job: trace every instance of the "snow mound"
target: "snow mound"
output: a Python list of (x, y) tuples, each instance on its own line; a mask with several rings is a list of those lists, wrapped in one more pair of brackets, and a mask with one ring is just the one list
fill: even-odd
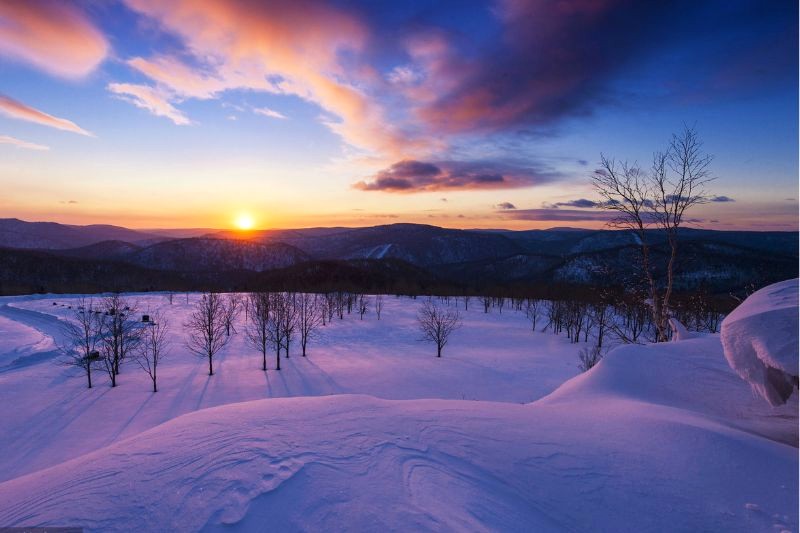
[(596, 368), (568, 382), (550, 396), (528, 405), (460, 400), (384, 400), (361, 395), (256, 400), (197, 411), (59, 465), (0, 483), (0, 524), (11, 526), (81, 526), (90, 531), (434, 530), (507, 531), (756, 531), (797, 530), (797, 448), (763, 436), (770, 432), (747, 422), (767, 406), (753, 397), (747, 385), (725, 364), (716, 336), (650, 347), (632, 346), (612, 351)]
[(752, 294), (723, 321), (721, 328), (721, 338), (726, 358), (733, 369), (773, 406), (782, 405), (790, 398), (798, 382), (798, 279), (793, 279), (767, 286)]

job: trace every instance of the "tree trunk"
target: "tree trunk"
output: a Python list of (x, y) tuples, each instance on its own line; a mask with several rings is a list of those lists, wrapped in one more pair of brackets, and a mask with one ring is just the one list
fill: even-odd
[(277, 348), (276, 355), (276, 370), (280, 370), (280, 345), (279, 343)]
[(442, 346), (441, 348), (441, 346), (437, 344), (437, 357), (441, 357)]
[(674, 274), (674, 265), (677, 253), (677, 241), (675, 236), (671, 236), (669, 240), (670, 240), (671, 253), (667, 268), (667, 285), (666, 287), (662, 305), (662, 321), (661, 326), (663, 331), (666, 331), (668, 321), (669, 301), (670, 301), (673, 284)]
[(266, 351), (262, 351), (263, 362), (263, 366), (262, 370), (265, 371), (267, 370), (267, 364), (266, 355)]
[(90, 362), (88, 367), (87, 365), (87, 370), (88, 388), (91, 389), (92, 387), (91, 368), (91, 364)]
[(212, 356), (210, 356), (208, 357), (209, 367), (209, 376), (213, 375), (213, 361)]

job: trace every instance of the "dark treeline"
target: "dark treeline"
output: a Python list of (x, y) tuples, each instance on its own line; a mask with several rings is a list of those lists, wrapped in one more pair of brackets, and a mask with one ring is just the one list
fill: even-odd
[[(172, 291), (177, 292), (193, 291), (238, 292), (263, 291), (382, 293), (407, 295), (488, 296), (511, 298), (532, 298), (546, 300), (573, 300), (591, 303), (613, 295), (615, 300), (640, 298), (635, 289), (639, 284), (634, 280), (622, 284), (612, 275), (601, 276), (589, 284), (561, 283), (550, 280), (528, 280), (504, 283), (494, 282), (490, 276), (473, 278), (470, 283), (445, 275), (437, 276), (423, 269), (398, 260), (309, 261), (291, 267), (263, 272), (241, 271), (207, 272), (180, 272), (151, 270), (124, 263), (65, 258), (43, 252), (0, 249), (0, 295), (47, 293), (76, 293)], [(680, 310), (692, 306), (692, 299), (701, 298), (706, 308), (723, 313), (729, 312), (741, 298), (760, 287), (779, 280), (783, 272), (766, 272), (754, 281), (744, 282), (725, 290), (703, 284), (688, 291), (679, 289), (675, 295), (675, 309)]]

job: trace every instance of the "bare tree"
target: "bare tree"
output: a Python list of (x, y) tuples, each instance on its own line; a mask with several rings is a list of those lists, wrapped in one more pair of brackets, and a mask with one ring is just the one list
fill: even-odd
[(214, 293), (204, 293), (196, 304), (185, 326), (189, 331), (189, 336), (187, 342), (188, 349), (200, 357), (207, 358), (209, 367), (209, 375), (213, 375), (213, 358), (227, 343), (230, 337), (226, 334), (225, 311), (225, 303), (221, 295)]
[(595, 366), (603, 357), (601, 346), (595, 346), (591, 347), (582, 348), (579, 353), (579, 368), (582, 372), (586, 372)]
[(61, 323), (61, 340), (58, 347), (63, 357), (59, 362), (64, 365), (78, 367), (83, 370), (87, 379), (88, 388), (92, 388), (92, 371), (100, 362), (100, 354), (98, 348), (101, 342), (104, 331), (103, 327), (104, 323), (100, 314), (96, 312), (92, 301), (81, 298), (77, 301), (77, 306), (70, 320)]
[(270, 337), (270, 324), (271, 300), (269, 292), (257, 292), (248, 294), (246, 306), (248, 310), (248, 320), (245, 332), (248, 343), (262, 354), (262, 370), (267, 371), (267, 365), (266, 355)]
[(154, 393), (158, 391), (157, 384), (157, 369), (162, 359), (166, 354), (168, 347), (168, 342), (167, 337), (169, 329), (169, 325), (165, 316), (160, 311), (156, 311), (150, 314), (151, 319), (147, 324), (142, 327), (141, 340), (138, 347), (136, 360), (139, 365), (149, 376), (152, 382)]
[(489, 311), (492, 305), (492, 300), (491, 296), (481, 296), (481, 301), (483, 305), (484, 311), (484, 313), (489, 313)]
[(381, 313), (383, 309), (384, 297), (382, 294), (376, 294), (374, 297), (374, 305), (376, 316), (379, 321), (381, 317)]
[(368, 296), (362, 293), (358, 295), (356, 303), (360, 318), (360, 320), (363, 320), (363, 316), (367, 313), (369, 306), (370, 301)]
[(103, 299), (102, 306), (104, 310), (102, 316), (104, 333), (101, 340), (101, 359), (110, 378), (112, 387), (116, 387), (118, 376), (120, 372), (120, 367), (130, 353), (135, 350), (139, 344), (141, 331), (140, 324), (135, 318), (136, 306), (128, 301), (117, 292)]
[(422, 340), (430, 341), (435, 343), (437, 347), (437, 357), (441, 357), (442, 350), (447, 344), (452, 333), (461, 326), (461, 321), (460, 315), (457, 307), (444, 306), (440, 306), (429, 298), (423, 304), (418, 313), (417, 320), (423, 336)]
[(275, 349), (276, 357), (276, 370), (280, 370), (280, 355), (284, 340), (284, 326), (287, 304), (285, 294), (279, 292), (270, 294), (268, 330), (268, 340), (271, 346)]
[(707, 202), (709, 197), (704, 187), (713, 179), (710, 172), (710, 167), (713, 157), (703, 152), (703, 144), (694, 128), (685, 127), (680, 134), (674, 134), (666, 151), (654, 154), (652, 177), (654, 185), (653, 206), (654, 220), (666, 235), (670, 248), (670, 256), (667, 267), (667, 279), (661, 305), (662, 312), (658, 329), (665, 330), (668, 326), (670, 303), (674, 280), (674, 268), (678, 247), (678, 231), (684, 221), (684, 213), (693, 206)]
[(537, 317), (538, 317), (541, 300), (533, 298), (528, 298), (526, 302), (525, 310), (526, 316), (532, 325), (532, 331), (536, 330)]
[(226, 335), (230, 336), (231, 332), (236, 333), (236, 330), (234, 326), (236, 320), (241, 312), (242, 304), (242, 297), (237, 293), (230, 293), (226, 295), (224, 305), (224, 316)]
[[(616, 227), (631, 229), (637, 235), (642, 253), (642, 267), (649, 289), (649, 301), (656, 330), (656, 341), (668, 340), (669, 332), (668, 327), (669, 309), (674, 277), (674, 268), (678, 246), (678, 231), (683, 223), (686, 211), (693, 206), (707, 201), (705, 185), (712, 180), (710, 173), (711, 156), (704, 154), (699, 136), (693, 128), (685, 127), (681, 134), (673, 136), (666, 151), (655, 153), (650, 173), (646, 173), (635, 164), (620, 163), (601, 155), (601, 168), (596, 171), (592, 179), (596, 190), (602, 198), (601, 207), (614, 211), (618, 214), (610, 224)], [(670, 248), (670, 256), (667, 266), (666, 287), (662, 295), (656, 283), (646, 232), (647, 228), (654, 224), (663, 231)]]
[(285, 357), (289, 359), (290, 344), (295, 330), (297, 326), (298, 309), (297, 302), (297, 295), (294, 293), (286, 292), (282, 294), (284, 302), (281, 326), (283, 330), (283, 336), (285, 353)]
[(315, 294), (304, 293), (298, 297), (297, 314), (297, 325), (299, 330), (302, 354), (305, 358), (308, 341), (313, 337), (315, 332), (321, 323), (324, 312), (322, 305), (322, 299)]

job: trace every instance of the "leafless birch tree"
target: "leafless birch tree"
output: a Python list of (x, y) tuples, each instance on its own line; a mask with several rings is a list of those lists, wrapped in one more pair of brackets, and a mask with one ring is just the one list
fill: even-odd
[(58, 361), (62, 364), (81, 368), (86, 376), (88, 388), (92, 388), (92, 372), (100, 363), (99, 346), (102, 340), (103, 332), (103, 320), (91, 300), (82, 299), (78, 301), (72, 317), (61, 324), (61, 338), (58, 347), (63, 357)]
[(187, 345), (188, 349), (199, 357), (208, 358), (209, 376), (213, 374), (213, 358), (227, 343), (230, 338), (226, 333), (225, 312), (225, 304), (221, 295), (216, 293), (204, 293), (196, 304), (186, 324), (189, 334)]
[(422, 335), (422, 340), (434, 342), (437, 348), (437, 357), (441, 357), (442, 350), (448, 342), (452, 333), (461, 326), (461, 321), (460, 315), (457, 307), (445, 306), (440, 306), (429, 297), (423, 304), (418, 313), (417, 319)]
[(136, 356), (136, 360), (139, 365), (148, 375), (152, 381), (154, 393), (158, 391), (157, 382), (157, 371), (162, 359), (166, 355), (168, 347), (168, 340), (169, 324), (164, 314), (159, 311), (156, 311), (150, 314), (151, 320), (142, 326), (141, 337)]

